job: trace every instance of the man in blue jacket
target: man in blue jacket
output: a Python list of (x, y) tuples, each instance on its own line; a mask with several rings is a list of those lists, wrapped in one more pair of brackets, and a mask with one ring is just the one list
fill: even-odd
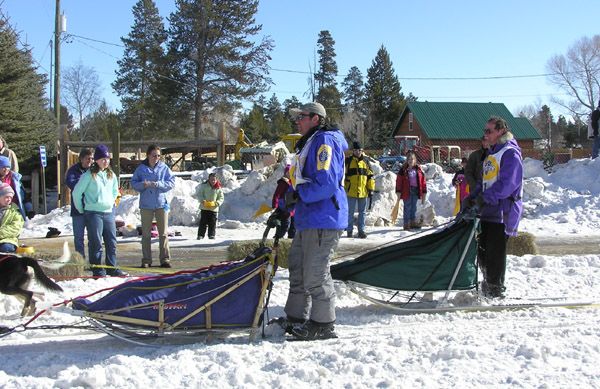
[(335, 338), (334, 326), (335, 318), (335, 294), (333, 282), (330, 272), (330, 261), (337, 247), (342, 231), (347, 228), (348, 212), (347, 200), (343, 184), (344, 178), (344, 152), (349, 146), (340, 130), (325, 125), (326, 111), (320, 103), (311, 102), (290, 111), (294, 118), (298, 131), (302, 136), (297, 145), (295, 157), (290, 170), (290, 177), (294, 190), (291, 194), (296, 202), (295, 209), (295, 217), (296, 233), (288, 256), (290, 288), (285, 308), (286, 318), (279, 319), (279, 323), (293, 336), (303, 340), (310, 340)]
[(151, 245), (151, 234), (154, 218), (156, 222), (159, 236), (159, 252), (160, 266), (164, 268), (171, 268), (170, 255), (167, 232), (169, 204), (165, 194), (175, 187), (175, 177), (168, 166), (160, 160), (161, 156), (161, 148), (155, 145), (150, 145), (147, 149), (146, 158), (138, 167), (133, 174), (131, 182), (132, 187), (140, 193), (139, 203), (142, 225), (142, 268), (151, 267), (152, 260)]
[[(93, 150), (89, 148), (84, 148), (80, 150), (79, 157), (79, 162), (76, 163), (69, 168), (66, 173), (65, 183), (70, 190), (72, 192), (83, 174), (89, 169), (93, 161)], [(77, 210), (74, 204), (73, 198), (71, 195), (71, 209), (70, 213), (72, 220), (72, 225), (74, 240), (74, 244), (75, 250), (85, 258), (85, 246), (84, 242), (85, 224), (84, 215)]]

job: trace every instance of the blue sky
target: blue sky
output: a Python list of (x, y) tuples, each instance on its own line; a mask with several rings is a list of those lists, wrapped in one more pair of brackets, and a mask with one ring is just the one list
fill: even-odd
[[(551, 96), (565, 98), (562, 92), (541, 77), (486, 80), (417, 80), (413, 78), (445, 78), (538, 75), (547, 73), (546, 64), (551, 55), (564, 54), (577, 39), (599, 33), (600, 3), (595, 0), (547, 1), (535, 0), (472, 1), (334, 0), (322, 1), (261, 0), (256, 20), (263, 25), (263, 34), (271, 36), (275, 43), (270, 66), (274, 69), (308, 72), (316, 52), (316, 43), (319, 31), (328, 29), (335, 41), (340, 84), (350, 67), (357, 66), (364, 76), (382, 43), (389, 52), (404, 93), (411, 92), (421, 100), (438, 101), (503, 102), (514, 113), (525, 105), (549, 104), (555, 113), (562, 113), (561, 109), (551, 103)], [(131, 11), (135, 0), (61, 0), (61, 7), (67, 18), (67, 33), (120, 45), (120, 38), (129, 33), (133, 20)], [(49, 70), (51, 52), (49, 44), (54, 28), (55, 0), (4, 0), (3, 9), (21, 34), (21, 39), (33, 47), (33, 55), (43, 68), (41, 72)], [(61, 46), (62, 67), (70, 66), (80, 61), (96, 70), (103, 85), (103, 94), (111, 108), (119, 108), (119, 100), (110, 87), (123, 48), (73, 37)], [(281, 101), (294, 95), (301, 100), (308, 100), (303, 94), (308, 88), (307, 74), (272, 70), (271, 75), (274, 83), (266, 97), (275, 92)], [(174, 0), (156, 0), (160, 13), (165, 19), (174, 9)]]

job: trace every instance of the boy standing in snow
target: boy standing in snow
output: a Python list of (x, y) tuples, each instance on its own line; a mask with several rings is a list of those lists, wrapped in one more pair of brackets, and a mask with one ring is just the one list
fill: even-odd
[(14, 192), (11, 186), (5, 183), (0, 183), (0, 252), (15, 252), (18, 244), (18, 238), (24, 225), (24, 220), (18, 207), (16, 204), (12, 203)]
[(216, 173), (209, 173), (208, 180), (200, 185), (197, 190), (196, 196), (200, 203), (200, 218), (197, 237), (198, 240), (203, 239), (208, 227), (208, 239), (215, 239), (216, 225), (219, 207), (223, 203), (224, 198), (220, 183), (216, 176)]
[(485, 139), (489, 145), (489, 152), (483, 164), (482, 182), (470, 196), (471, 200), (480, 194), (482, 203), (481, 216), (481, 232), (478, 238), (478, 262), (484, 277), (482, 285), (482, 293), (488, 297), (497, 298), (503, 298), (505, 289), (506, 249), (509, 236), (516, 236), (518, 226), (522, 211), (522, 193), (523, 171), (521, 151), (519, 146), (513, 135), (509, 130), (506, 121), (498, 117), (492, 117), (486, 122), (485, 133)]

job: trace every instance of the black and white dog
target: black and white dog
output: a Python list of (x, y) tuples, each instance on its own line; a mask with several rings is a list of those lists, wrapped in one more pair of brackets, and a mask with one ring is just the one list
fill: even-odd
[[(21, 256), (10, 253), (0, 253), (0, 292), (9, 295), (13, 295), (18, 298), (24, 300), (24, 305), (21, 316), (34, 315), (36, 300), (33, 299), (34, 295), (43, 295), (42, 293), (34, 292), (28, 290), (32, 277), (27, 268), (32, 268), (36, 280), (44, 287), (49, 290), (58, 291), (64, 290), (46, 275), (43, 270), (37, 259), (34, 258)], [(63, 255), (57, 260), (49, 264), (44, 263), (44, 267), (56, 269), (62, 267), (65, 263), (69, 261), (71, 254), (67, 242), (65, 242), (63, 248)]]

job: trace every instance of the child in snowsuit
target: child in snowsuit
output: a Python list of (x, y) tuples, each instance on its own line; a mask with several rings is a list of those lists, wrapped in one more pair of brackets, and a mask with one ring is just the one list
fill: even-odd
[(198, 240), (203, 239), (208, 227), (208, 239), (215, 239), (216, 225), (219, 207), (223, 203), (224, 199), (223, 193), (220, 182), (217, 178), (215, 173), (210, 173), (207, 181), (201, 184), (197, 190), (196, 196), (200, 203), (200, 219), (197, 236)]
[(274, 214), (280, 223), (276, 228), (275, 238), (283, 238), (287, 231), (288, 239), (293, 239), (295, 234), (294, 220), (294, 210), (287, 207), (285, 203), (285, 193), (293, 190), (291, 184), (289, 175), (290, 165), (286, 165), (284, 172), (284, 176), (277, 181), (277, 187), (272, 198), (272, 208), (275, 209)]
[(18, 244), (18, 237), (20, 234), (24, 225), (24, 220), (18, 206), (12, 202), (14, 196), (14, 192), (11, 186), (5, 183), (0, 183), (0, 252), (15, 252)]

